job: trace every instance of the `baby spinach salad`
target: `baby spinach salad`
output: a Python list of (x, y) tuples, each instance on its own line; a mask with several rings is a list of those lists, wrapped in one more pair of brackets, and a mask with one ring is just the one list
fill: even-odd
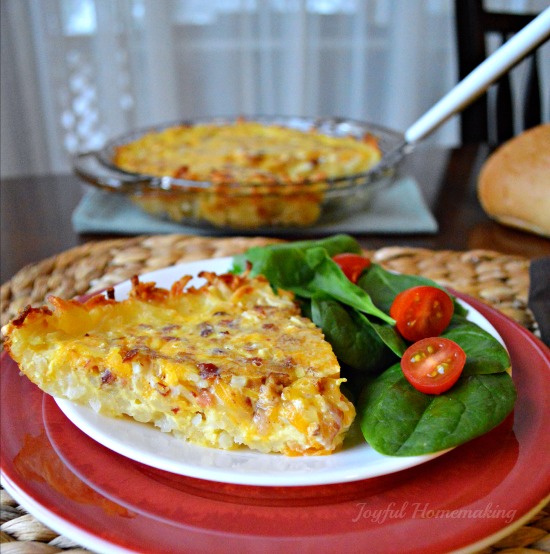
[(501, 423), (512, 410), (516, 397), (515, 387), (509, 374), (510, 360), (506, 350), (497, 339), (466, 318), (467, 310), (452, 297), (453, 311), (448, 325), (439, 336), (447, 343), (454, 342), (465, 355), (460, 376), (448, 389), (437, 394), (423, 392), (411, 385), (404, 372), (407, 362), (403, 355), (412, 345), (397, 329), (395, 320), (389, 315), (394, 301), (399, 294), (414, 287), (441, 287), (427, 278), (393, 273), (374, 263), (365, 263), (361, 273), (355, 271), (353, 283), (333, 257), (343, 254), (361, 254), (362, 250), (356, 240), (347, 235), (336, 235), (325, 239), (285, 243), (253, 248), (235, 258), (232, 271), (239, 274), (249, 269), (251, 276), (264, 275), (275, 290), (284, 289), (294, 292), (304, 314), (323, 330), (340, 363), (342, 375), (348, 380), (342, 388), (356, 405), (358, 422), (365, 440), (377, 451), (385, 455), (405, 456), (426, 454), (451, 448), (484, 434)]

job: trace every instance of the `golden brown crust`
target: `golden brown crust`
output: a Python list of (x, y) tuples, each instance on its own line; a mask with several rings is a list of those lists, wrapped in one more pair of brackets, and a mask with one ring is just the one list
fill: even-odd
[(478, 181), (478, 195), (480, 203), (489, 216), (504, 224), (544, 236), (550, 237), (550, 124), (543, 124), (527, 131), (505, 143), (488, 158), (481, 170)]

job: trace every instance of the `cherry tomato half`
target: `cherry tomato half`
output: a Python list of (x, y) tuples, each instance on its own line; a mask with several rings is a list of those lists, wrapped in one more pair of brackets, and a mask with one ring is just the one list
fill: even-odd
[(360, 255), (351, 253), (343, 253), (336, 255), (332, 258), (334, 262), (338, 264), (341, 269), (351, 282), (356, 283), (364, 270), (368, 268), (371, 263), (370, 259)]
[(455, 384), (462, 372), (466, 361), (466, 355), (463, 349), (455, 342), (442, 337), (430, 337), (419, 341), (411, 345), (404, 353), (401, 361), (401, 365), (405, 378), (418, 390), (424, 393), (437, 395), (449, 389)]
[(401, 292), (395, 298), (390, 309), (390, 316), (395, 319), (397, 329), (404, 338), (412, 342), (439, 335), (448, 327), (454, 311), (454, 305), (449, 295), (441, 289), (431, 286), (416, 286)]

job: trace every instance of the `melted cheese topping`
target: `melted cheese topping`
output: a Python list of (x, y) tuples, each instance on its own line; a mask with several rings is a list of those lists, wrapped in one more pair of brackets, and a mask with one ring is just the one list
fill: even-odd
[(266, 279), (204, 273), (207, 283), (199, 289), (185, 288), (190, 278), (185, 276), (168, 290), (134, 280), (130, 298), (119, 302), (99, 295), (82, 304), (50, 297), (53, 308), (29, 308), (2, 329), (6, 337), (6, 348), (26, 375), (47, 393), (90, 406), (97, 411), (112, 416), (128, 415), (142, 422), (148, 422), (197, 444), (222, 448), (234, 448), (243, 445), (265, 452), (281, 452), (289, 455), (327, 454), (339, 447), (355, 415), (353, 406), (340, 392), (340, 370), (332, 349), (312, 322), (301, 316), (291, 294), (283, 291), (275, 295)]
[(192, 126), (178, 126), (147, 134), (134, 141), (117, 147), (113, 162), (119, 167), (127, 171), (156, 176), (169, 176), (195, 181), (206, 181), (217, 183), (275, 184), (280, 183), (293, 184), (348, 176), (368, 171), (380, 158), (381, 154), (374, 137), (368, 135), (363, 141), (350, 137), (324, 135), (314, 130), (306, 132), (286, 127), (239, 120), (233, 125), (219, 125), (207, 124)]

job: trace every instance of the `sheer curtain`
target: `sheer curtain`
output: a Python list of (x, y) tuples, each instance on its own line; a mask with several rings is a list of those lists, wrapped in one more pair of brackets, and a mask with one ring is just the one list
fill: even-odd
[[(269, 114), (352, 117), (403, 131), (457, 81), (452, 0), (217, 0), (1, 0), (1, 91), (2, 175), (70, 171), (70, 156), (76, 152), (98, 148), (105, 140), (132, 128), (168, 121), (204, 116)], [(457, 140), (457, 121), (449, 122), (429, 140), (452, 144)], [(500, 0), (499, 4), (529, 6), (538, 11), (547, 5), (546, 0)]]

